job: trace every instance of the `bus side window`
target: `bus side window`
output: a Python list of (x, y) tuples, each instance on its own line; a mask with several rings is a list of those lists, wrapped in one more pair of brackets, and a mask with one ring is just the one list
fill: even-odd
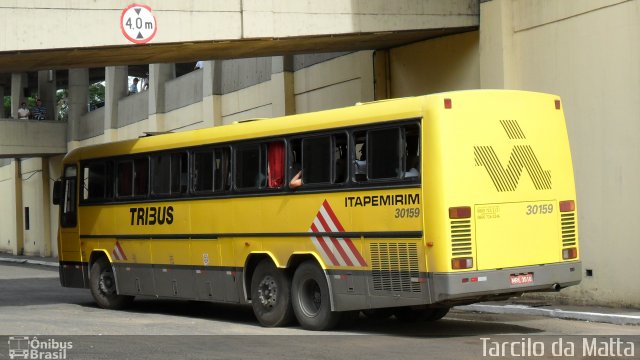
[(326, 183), (330, 183), (331, 179), (332, 161), (332, 150), (331, 145), (332, 141), (330, 136), (317, 137), (307, 138), (302, 140), (302, 180), (303, 184)]
[(420, 127), (416, 124), (412, 125), (409, 125), (404, 128), (405, 134), (404, 139), (405, 137), (405, 167), (404, 178), (410, 180), (415, 180), (419, 179), (421, 170), (420, 161), (421, 156), (420, 139)]
[(81, 200), (103, 200), (110, 199), (113, 194), (112, 178), (113, 166), (111, 162), (107, 161), (108, 162), (95, 162), (84, 165), (82, 171), (83, 177), (82, 196)]
[(169, 175), (171, 167), (171, 158), (169, 154), (165, 153), (151, 156), (152, 184), (152, 194), (157, 195), (166, 195), (170, 193), (170, 179)]
[(230, 149), (226, 147), (215, 149), (215, 160), (214, 183), (214, 191), (228, 191), (230, 188)]
[(179, 194), (183, 194), (187, 192), (188, 184), (188, 156), (186, 152), (180, 152), (171, 154), (171, 194), (174, 195)]
[(334, 170), (333, 183), (342, 183), (346, 181), (348, 170), (348, 166), (347, 147), (348, 149), (347, 134), (338, 134), (333, 137), (334, 164), (335, 166)]
[(392, 129), (369, 130), (367, 136), (367, 152), (368, 158), (367, 175), (369, 179), (385, 179), (400, 178), (403, 173), (401, 146), (401, 128), (390, 128)]
[(149, 174), (149, 162), (147, 158), (140, 158), (134, 160), (134, 180), (133, 178), (134, 191), (133, 196), (145, 196), (148, 194)]
[(117, 193), (118, 197), (128, 197), (133, 195), (133, 161), (120, 161), (117, 166)]
[(367, 181), (367, 157), (366, 136), (366, 132), (362, 131), (354, 132), (353, 137), (353, 154), (354, 158), (353, 163), (353, 180), (357, 182)]
[(210, 192), (214, 190), (213, 183), (214, 185), (214, 151), (202, 151), (193, 153), (193, 172), (194, 176), (193, 191), (197, 193)]
[(285, 158), (284, 141), (274, 141), (267, 144), (268, 175), (267, 184), (269, 188), (279, 188), (283, 186), (284, 182), (284, 156)]
[(249, 144), (247, 145), (239, 145), (236, 151), (235, 162), (236, 160), (235, 173), (235, 184), (238, 189), (249, 189), (261, 187), (265, 183), (266, 179), (264, 166), (264, 162), (261, 158), (260, 144)]

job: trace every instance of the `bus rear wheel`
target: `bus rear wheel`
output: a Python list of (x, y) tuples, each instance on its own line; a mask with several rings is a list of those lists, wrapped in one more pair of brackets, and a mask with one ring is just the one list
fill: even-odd
[(293, 311), (291, 305), (290, 288), (291, 290), (291, 280), (284, 270), (279, 269), (269, 260), (262, 260), (255, 269), (251, 281), (251, 300), (254, 313), (259, 322), (264, 326), (269, 327), (287, 326), (293, 319)]
[(294, 275), (292, 285), (292, 302), (294, 312), (298, 321), (303, 328), (309, 330), (329, 330), (337, 325), (341, 317), (341, 313), (331, 311), (329, 291), (328, 285), (323, 270), (313, 261), (306, 261), (297, 268)]
[(111, 264), (104, 258), (98, 258), (93, 264), (90, 271), (90, 290), (95, 301), (101, 308), (117, 310), (118, 309), (122, 309), (130, 305), (134, 298), (133, 296), (121, 295), (117, 294), (115, 278)]

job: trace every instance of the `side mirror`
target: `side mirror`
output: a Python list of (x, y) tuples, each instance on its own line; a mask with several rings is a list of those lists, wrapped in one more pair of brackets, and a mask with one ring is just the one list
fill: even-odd
[(62, 180), (58, 180), (54, 182), (52, 197), (52, 203), (55, 205), (60, 205), (60, 203), (62, 196)]

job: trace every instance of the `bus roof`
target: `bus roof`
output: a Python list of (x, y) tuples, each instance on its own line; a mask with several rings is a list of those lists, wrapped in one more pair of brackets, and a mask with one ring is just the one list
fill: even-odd
[(81, 160), (178, 148), (229, 142), (239, 140), (254, 139), (318, 130), (326, 128), (337, 128), (382, 121), (389, 121), (421, 117), (423, 97), (414, 97), (392, 100), (374, 102), (342, 108), (302, 114), (253, 121), (239, 122), (228, 125), (164, 134), (143, 137), (136, 139), (87, 146), (74, 149), (65, 156), (64, 163), (69, 163)]
[(274, 137), (295, 133), (301, 133), (329, 128), (339, 128), (371, 123), (416, 118), (421, 118), (424, 113), (426, 103), (434, 98), (455, 98), (457, 94), (468, 94), (472, 92), (479, 95), (499, 92), (520, 93), (532, 93), (523, 91), (505, 90), (464, 90), (413, 97), (394, 99), (388, 99), (358, 104), (348, 107), (260, 120), (238, 122), (233, 124), (144, 137), (141, 138), (81, 147), (73, 150), (66, 155), (63, 162), (70, 163), (86, 159), (132, 154), (219, 143), (223, 143), (240, 140)]

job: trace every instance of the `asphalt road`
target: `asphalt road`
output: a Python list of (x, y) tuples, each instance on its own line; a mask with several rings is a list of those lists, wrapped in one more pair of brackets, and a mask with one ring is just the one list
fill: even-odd
[[(262, 328), (255, 319), (250, 307), (170, 300), (137, 299), (132, 308), (125, 311), (111, 311), (98, 308), (94, 303), (88, 290), (64, 288), (59, 286), (57, 269), (41, 266), (0, 264), (0, 360), (9, 359), (9, 348), (41, 345), (38, 351), (58, 352), (59, 358), (76, 359), (343, 359), (442, 359), (519, 358), (546, 359), (556, 358), (559, 350), (566, 358), (573, 343), (573, 358), (579, 359), (599, 351), (600, 358), (638, 358), (640, 354), (640, 327), (583, 322), (531, 316), (483, 314), (453, 310), (442, 320), (432, 323), (405, 323), (394, 319), (374, 320), (362, 317), (351, 326), (330, 332), (319, 333), (306, 331), (296, 326), (285, 328)], [(17, 336), (28, 337), (28, 344), (16, 345)], [(626, 356), (622, 351), (632, 347), (629, 342), (633, 343), (633, 357)], [(63, 352), (60, 348), (68, 342), (72, 346)]]

